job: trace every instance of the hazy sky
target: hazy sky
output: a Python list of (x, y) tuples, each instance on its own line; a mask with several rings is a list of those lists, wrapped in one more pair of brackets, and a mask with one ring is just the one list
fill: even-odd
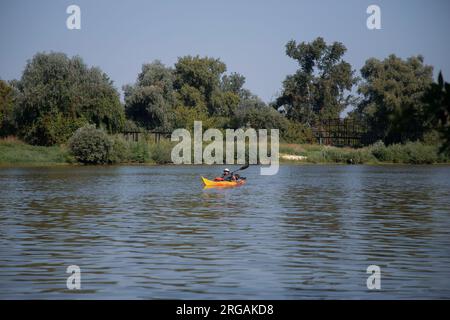
[[(27, 61), (38, 51), (61, 51), (71, 55), (80, 55), (88, 65), (98, 66), (109, 75), (119, 90), (123, 84), (134, 82), (142, 64), (157, 59), (168, 65), (173, 65), (177, 57), (190, 54), (195, 55), (218, 57), (227, 64), (228, 72), (239, 72), (247, 78), (246, 86), (266, 101), (271, 101), (280, 90), (284, 77), (296, 70), (296, 63), (285, 55), (285, 45), (288, 40), (309, 41), (321, 35), (327, 42), (342, 41), (348, 49), (345, 59), (358, 71), (368, 57), (384, 58), (391, 53), (404, 57), (419, 54), (424, 55), (426, 63), (433, 65), (436, 71), (443, 70), (445, 78), (450, 78), (450, 44), (448, 34), (450, 30), (450, 1), (394, 0), (293, 1), (267, 0), (260, 1), (232, 0), (223, 1), (205, 0), (124, 1), (84, 0), (42, 0), (38, 1), (0, 0), (0, 78), (7, 80), (19, 78)], [(66, 7), (76, 3), (81, 9), (81, 30), (67, 30), (66, 25)], [(371, 3), (381, 6), (381, 30), (370, 30), (366, 28), (367, 8)]]

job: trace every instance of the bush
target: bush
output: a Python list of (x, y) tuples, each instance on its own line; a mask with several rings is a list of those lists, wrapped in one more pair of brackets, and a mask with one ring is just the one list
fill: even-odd
[(117, 136), (112, 139), (112, 146), (108, 159), (109, 162), (114, 163), (121, 163), (130, 161), (131, 156), (130, 153), (130, 144), (121, 137)]
[(298, 123), (292, 121), (288, 121), (286, 128), (282, 133), (282, 139), (287, 142), (292, 143), (311, 143), (309, 144), (315, 143), (316, 140), (312, 131), (311, 128), (306, 127), (304, 124)]
[(409, 142), (405, 144), (393, 144), (386, 147), (383, 142), (380, 141), (369, 147), (373, 156), (378, 160), (382, 162), (402, 163), (419, 164), (430, 164), (438, 162), (444, 162), (448, 160), (441, 156), (443, 155), (439, 155), (439, 147), (436, 145), (427, 145), (421, 142)]
[(77, 130), (69, 140), (68, 145), (70, 151), (78, 162), (89, 164), (102, 164), (110, 162), (110, 158), (113, 146), (113, 143), (106, 133), (102, 130), (96, 129), (95, 125), (87, 125)]
[(155, 163), (160, 164), (165, 164), (170, 163), (172, 162), (171, 157), (172, 144), (168, 141), (160, 141), (160, 143), (156, 144), (152, 144), (150, 147), (150, 152), (151, 158)]
[(144, 163), (149, 162), (150, 160), (150, 152), (149, 147), (147, 141), (143, 140), (141, 140), (137, 142), (130, 142), (129, 147), (129, 159), (131, 162)]
[(373, 156), (378, 160), (381, 161), (390, 161), (388, 151), (384, 143), (380, 140), (381, 141), (378, 141), (370, 147), (369, 147)]
[(439, 159), (438, 151), (438, 147), (430, 145), (425, 145), (420, 142), (409, 142), (404, 145), (406, 155), (407, 153), (408, 162), (414, 164), (429, 164), (436, 163)]

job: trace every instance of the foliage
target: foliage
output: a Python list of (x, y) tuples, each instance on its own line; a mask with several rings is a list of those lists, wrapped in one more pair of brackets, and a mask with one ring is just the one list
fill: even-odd
[(127, 119), (124, 123), (123, 131), (128, 132), (139, 132), (143, 131), (143, 128), (139, 127), (135, 122), (129, 119)]
[(351, 65), (342, 59), (346, 51), (346, 47), (341, 42), (335, 42), (328, 46), (321, 37), (319, 37), (309, 44), (304, 42), (297, 44), (293, 39), (286, 44), (286, 54), (298, 62), (300, 67), (295, 74), (287, 76), (283, 83), (283, 90), (281, 95), (276, 102), (277, 108), (282, 106), (286, 109), (287, 115), (290, 119), (303, 123), (311, 123), (319, 117), (326, 118), (337, 118), (344, 109), (349, 105), (351, 96), (346, 96), (347, 91), (351, 90), (357, 79), (354, 77)]
[(138, 76), (137, 82), (133, 85), (124, 86), (125, 104), (125, 109), (127, 117), (146, 129), (154, 129), (163, 131), (167, 131), (171, 129), (171, 110), (174, 104), (174, 97), (173, 84), (174, 78), (173, 71), (163, 65), (160, 61), (157, 60), (149, 64), (144, 64), (141, 71)]
[(67, 149), (62, 146), (42, 147), (44, 146), (32, 146), (14, 138), (6, 138), (0, 140), (0, 164), (13, 165), (23, 164), (32, 165), (51, 165), (69, 163), (75, 162), (69, 153)]
[(425, 92), (432, 82), (432, 67), (423, 64), (423, 56), (411, 57), (406, 60), (391, 55), (383, 61), (373, 58), (367, 60), (361, 71), (364, 82), (359, 86), (358, 91), (363, 97), (356, 111), (370, 126), (371, 133), (389, 144), (394, 143), (420, 139), (424, 135), (425, 127), (424, 105), (422, 98)]
[(175, 65), (175, 78), (174, 89), (178, 92), (179, 104), (201, 109), (205, 108), (210, 116), (230, 116), (237, 107), (239, 103), (239, 94), (245, 81), (245, 78), (235, 73), (228, 76), (224, 74), (226, 70), (226, 65), (218, 59), (208, 57), (190, 56), (186, 56), (178, 59)]
[(282, 140), (292, 143), (300, 143), (302, 144), (307, 143), (311, 143), (309, 144), (315, 143), (316, 140), (312, 131), (311, 128), (303, 124), (292, 121), (287, 121), (287, 127), (282, 133)]
[(440, 157), (438, 151), (438, 146), (434, 145), (426, 145), (421, 142), (408, 142), (405, 144), (393, 144), (386, 147), (382, 141), (379, 141), (369, 148), (374, 156), (378, 160), (382, 162), (402, 163), (419, 164), (430, 164), (438, 162), (449, 161), (444, 158)]
[(387, 163), (410, 164), (421, 164), (450, 163), (450, 158), (448, 155), (440, 154), (438, 145), (427, 145), (421, 142), (408, 142), (404, 144), (392, 144), (387, 146), (381, 141), (379, 141), (370, 146), (362, 148), (346, 148), (318, 145), (314, 145), (280, 144), (280, 153), (305, 156), (306, 158), (304, 161), (312, 163), (329, 163), (352, 164), (366, 164)]
[(257, 129), (278, 129), (282, 131), (286, 130), (288, 125), (288, 120), (274, 109), (267, 106), (255, 107), (257, 106), (249, 106), (251, 107), (241, 108), (236, 111), (232, 119), (232, 125), (234, 128), (247, 127), (251, 127)]
[(128, 161), (131, 162), (142, 163), (146, 163), (150, 161), (150, 152), (148, 142), (144, 140), (139, 140), (141, 141), (133, 142), (129, 142), (129, 151), (130, 149), (129, 157)]
[(131, 158), (131, 151), (130, 144), (120, 136), (118, 134), (117, 136), (111, 137), (112, 145), (110, 150), (108, 154), (108, 157), (107, 162), (112, 163), (122, 163), (129, 162)]
[(14, 99), (14, 89), (6, 82), (0, 79), (0, 136), (6, 136), (12, 134), (14, 129), (13, 115)]
[(224, 75), (222, 76), (221, 87), (222, 91), (227, 92), (231, 92), (237, 95), (241, 98), (243, 98), (247, 93), (245, 89), (243, 87), (245, 83), (246, 80), (244, 76), (238, 73), (234, 72), (229, 75)]
[(96, 128), (95, 125), (86, 125), (86, 126), (79, 128), (68, 141), (68, 146), (70, 151), (77, 161), (87, 164), (104, 164), (110, 162), (110, 158), (113, 148), (113, 143), (106, 133), (102, 130)]
[(97, 68), (88, 68), (80, 57), (68, 58), (64, 53), (38, 53), (27, 64), (20, 80), (16, 84), (18, 92), (17, 103), (15, 110), (15, 117), (19, 135), (31, 144), (44, 145), (51, 145), (62, 142), (81, 125), (90, 122), (104, 128), (110, 132), (120, 131), (124, 121), (124, 112), (119, 100), (119, 95), (106, 74)]
[(425, 109), (425, 114), (427, 118), (429, 129), (436, 129), (440, 136), (443, 142), (442, 147), (440, 151), (445, 153), (450, 154), (450, 84), (443, 79), (442, 73), (439, 74), (437, 83), (432, 83), (431, 85), (424, 95)]
[(169, 141), (165, 141), (163, 140), (159, 143), (150, 145), (150, 154), (151, 158), (155, 163), (160, 164), (165, 164), (170, 163), (172, 162), (171, 157), (171, 153), (173, 146), (173, 144)]

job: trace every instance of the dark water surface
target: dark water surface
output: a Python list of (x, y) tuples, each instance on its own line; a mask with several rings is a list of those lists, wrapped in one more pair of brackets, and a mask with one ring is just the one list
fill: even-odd
[[(277, 176), (260, 176), (256, 166), (244, 172), (248, 179), (246, 186), (230, 189), (202, 189), (199, 175), (212, 177), (221, 171), (220, 167), (196, 166), (0, 168), (0, 298), (88, 298), (190, 298), (242, 299), (361, 298), (450, 298), (450, 166), (282, 166)], [(366, 268), (373, 264), (381, 267), (381, 290), (371, 291), (366, 288)], [(78, 265), (81, 269), (81, 291), (68, 290), (66, 285), (68, 265)]]

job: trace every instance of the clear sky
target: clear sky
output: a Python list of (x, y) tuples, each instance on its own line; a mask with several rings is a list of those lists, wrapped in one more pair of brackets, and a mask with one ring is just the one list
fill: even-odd
[[(450, 79), (450, 44), (449, 40), (450, 22), (450, 1), (444, 0), (344, 0), (340, 1), (324, 0), (285, 1), (281, 0), (229, 0), (225, 1), (205, 0), (132, 0), (124, 1), (86, 0), (42, 0), (38, 1), (12, 0), (0, 0), (0, 78), (7, 80), (19, 78), (27, 61), (37, 52), (62, 51), (69, 55), (80, 55), (88, 65), (98, 66), (109, 75), (118, 89), (124, 84), (134, 82), (142, 64), (157, 59), (168, 65), (172, 65), (180, 55), (206, 55), (219, 58), (227, 64), (228, 72), (239, 72), (247, 78), (246, 86), (267, 102), (273, 99), (280, 90), (283, 78), (296, 70), (296, 63), (285, 55), (285, 45), (288, 40), (310, 41), (320, 35), (328, 42), (342, 41), (348, 49), (345, 59), (358, 71), (368, 57), (384, 58), (391, 53), (404, 57), (419, 54), (424, 55), (426, 63), (435, 66), (435, 73), (442, 69), (445, 79)], [(66, 7), (76, 3), (81, 9), (81, 30), (67, 30), (66, 25)], [(381, 7), (381, 30), (370, 30), (366, 28), (367, 8), (371, 3)]]

